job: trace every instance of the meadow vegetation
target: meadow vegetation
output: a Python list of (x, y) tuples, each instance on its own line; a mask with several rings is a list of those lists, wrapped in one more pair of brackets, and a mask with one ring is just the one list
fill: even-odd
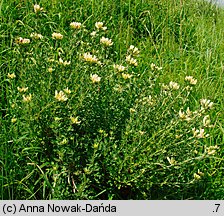
[(0, 0), (0, 7), (0, 121), (0, 189), (1, 199), (224, 199), (224, 168), (223, 164), (224, 148), (224, 101), (223, 97), (224, 21), (223, 10), (207, 2), (188, 0), (181, 1), (177, 0), (52, 0), (29, 1), (25, 0)]

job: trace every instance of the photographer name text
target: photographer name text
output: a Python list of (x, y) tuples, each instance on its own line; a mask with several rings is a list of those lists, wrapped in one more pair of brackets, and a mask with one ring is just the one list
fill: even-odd
[(108, 212), (116, 213), (117, 209), (115, 205), (100, 203), (102, 204), (98, 205), (88, 203), (82, 205), (78, 204), (72, 205), (58, 205), (54, 204), (40, 205), (27, 205), (23, 204), (19, 205), (17, 203), (17, 207), (15, 204), (10, 205), (4, 204), (3, 207), (3, 212), (4, 214), (11, 213), (15, 214), (16, 213), (65, 213), (89, 213), (93, 212), (100, 213), (110, 213)]

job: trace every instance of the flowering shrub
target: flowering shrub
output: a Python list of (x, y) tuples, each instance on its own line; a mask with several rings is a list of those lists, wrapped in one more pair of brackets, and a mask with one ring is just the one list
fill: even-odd
[[(167, 61), (152, 60), (151, 54), (144, 56), (145, 51), (141, 43), (128, 42), (119, 54), (118, 48), (124, 41), (116, 40), (108, 21), (95, 20), (91, 22), (83, 20), (76, 20), (72, 17), (58, 18), (63, 25), (56, 23), (56, 18), (49, 18), (47, 6), (35, 4), (30, 10), (29, 16), (33, 16), (28, 29), (16, 32), (12, 39), (13, 45), (9, 48), (13, 66), (8, 68), (3, 76), (5, 83), (5, 94), (2, 98), (3, 115), (3, 123), (4, 151), (9, 153), (5, 156), (6, 166), (10, 167), (9, 158), (15, 167), (9, 171), (11, 176), (2, 186), (10, 191), (13, 184), (18, 195), (5, 198), (48, 199), (132, 199), (181, 198), (182, 191), (192, 190), (207, 180), (210, 172), (205, 163), (220, 156), (220, 145), (211, 141), (214, 133), (217, 129), (215, 113), (217, 105), (212, 99), (196, 97), (198, 85), (202, 85), (201, 81), (195, 76), (181, 74), (179, 78), (162, 77), (169, 65)], [(49, 29), (42, 31), (50, 23)]]

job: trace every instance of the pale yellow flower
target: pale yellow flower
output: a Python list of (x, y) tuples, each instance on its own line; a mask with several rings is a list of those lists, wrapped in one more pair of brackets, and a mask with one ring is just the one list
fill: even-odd
[(71, 117), (73, 116), (70, 117), (72, 124), (80, 124), (82, 122), (78, 120), (78, 117)]
[(130, 113), (135, 113), (137, 111), (133, 108), (130, 108)]
[(210, 117), (211, 116), (207, 115), (203, 118), (203, 125), (204, 127), (208, 127), (210, 125), (211, 121), (210, 122)]
[(71, 61), (64, 61), (63, 65), (66, 66), (71, 64)]
[(93, 37), (95, 37), (97, 33), (98, 32), (94, 31), (89, 34)]
[(35, 33), (31, 33), (30, 37), (37, 40), (39, 39), (43, 39), (43, 36), (41, 34)]
[(185, 79), (185, 81), (187, 81), (192, 85), (196, 85), (197, 81), (197, 79), (195, 79), (191, 76), (186, 76)]
[(186, 114), (189, 116), (193, 115), (192, 114), (192, 110), (191, 112), (189, 107), (187, 107)]
[(16, 39), (16, 43), (19, 44), (29, 44), (30, 43), (30, 39), (27, 39), (25, 38), (20, 37)]
[(191, 85), (190, 87), (189, 85), (185, 87), (186, 91), (188, 91), (188, 92), (192, 90), (193, 89)]
[(22, 88), (18, 87), (17, 86), (17, 90), (20, 92), (26, 92), (28, 89), (28, 87), (20, 87)]
[(36, 4), (35, 4), (34, 7), (34, 12), (37, 13), (43, 10), (42, 6), (41, 8), (40, 5)]
[(94, 149), (96, 149), (100, 146), (99, 145), (98, 143), (94, 143), (93, 146)]
[(214, 103), (209, 100), (205, 99), (201, 99), (200, 101), (202, 108), (203, 109), (212, 108), (214, 104)]
[(62, 59), (63, 58), (59, 58), (59, 62), (58, 60), (59, 64), (63, 64), (64, 63)]
[(186, 117), (185, 113), (183, 112), (181, 111), (183, 110), (179, 110), (179, 116), (181, 119), (185, 119)]
[(72, 22), (71, 24), (70, 22), (70, 27), (73, 29), (80, 29), (82, 24), (79, 22)]
[(98, 129), (100, 130), (98, 131), (101, 135), (102, 134), (106, 132), (102, 129)]
[(195, 128), (192, 129), (193, 135), (193, 136), (200, 139), (201, 138), (205, 138), (209, 136), (209, 134), (206, 134), (203, 128), (200, 128), (200, 130), (196, 130)]
[(59, 117), (54, 117), (55, 122), (56, 121), (59, 121), (63, 119)]
[(169, 158), (171, 157), (167, 157), (167, 159), (170, 164), (171, 165), (175, 165), (177, 163), (173, 157)]
[(115, 64), (114, 66), (113, 64), (114, 70), (115, 68), (118, 72), (122, 72), (127, 69), (125, 68), (127, 67), (123, 67), (125, 66)]
[(122, 73), (122, 77), (125, 79), (130, 79), (132, 76), (133, 75)]
[(189, 108), (189, 106), (186, 111), (186, 113), (184, 113), (181, 109), (179, 112), (179, 117), (184, 120), (188, 121), (192, 120), (192, 113)]
[(22, 44), (26, 44), (30, 43), (30, 39), (23, 38), (25, 39), (22, 40)]
[(202, 176), (203, 178), (204, 175), (205, 174), (198, 169), (198, 172), (197, 173), (193, 173), (195, 174), (193, 175), (195, 180), (200, 180)]
[(52, 33), (52, 38), (58, 40), (59, 40), (63, 39), (63, 35), (59, 33), (54, 33), (56, 32)]
[(96, 21), (95, 26), (97, 29), (101, 29), (105, 31), (107, 28), (108, 27), (103, 26), (103, 22), (97, 22)]
[(99, 61), (96, 56), (89, 53), (84, 53), (83, 56), (84, 60), (91, 63), (99, 63)]
[(56, 100), (64, 102), (65, 101), (68, 99), (64, 93), (63, 91), (59, 91), (59, 93), (56, 89), (55, 92), (55, 98)]
[(202, 172), (198, 169), (198, 173), (200, 176), (204, 176), (204, 173)]
[(67, 144), (68, 143), (68, 139), (66, 138), (65, 138), (59, 143), (62, 145)]
[(13, 123), (15, 123), (17, 120), (17, 118), (12, 118), (11, 121)]
[(131, 65), (138, 66), (137, 60), (133, 58), (129, 55), (125, 57), (127, 58), (126, 59), (127, 63), (129, 63)]
[(65, 66), (72, 64), (71, 63), (70, 61), (63, 61), (62, 57), (61, 59), (60, 57), (58, 63)]
[(108, 38), (103, 37), (100, 39), (100, 43), (101, 43), (106, 46), (112, 46), (113, 44), (112, 40)]
[(48, 72), (51, 73), (53, 72), (53, 68), (51, 66), (49, 69), (48, 67)]
[(196, 150), (192, 151), (196, 154), (198, 154), (198, 151)]
[(195, 173), (194, 172), (194, 176), (193, 174), (195, 180), (200, 180), (201, 178), (201, 176), (199, 174)]
[(10, 74), (8, 73), (7, 77), (11, 79), (14, 79), (16, 77), (15, 73)]
[(101, 78), (102, 77), (100, 77), (96, 74), (94, 74), (90, 76), (91, 79), (93, 83), (95, 83), (100, 82)]
[(184, 135), (180, 134), (176, 134), (175, 137), (177, 139), (179, 139)]
[(154, 70), (162, 70), (162, 67), (159, 67), (154, 64), (155, 63), (151, 63), (151, 69)]
[(147, 132), (143, 131), (140, 130), (139, 133), (141, 136), (145, 134)]
[(140, 51), (139, 50), (138, 48), (132, 45), (131, 44), (128, 50), (130, 52), (134, 55), (138, 55)]
[(68, 89), (68, 86), (67, 88), (63, 90), (66, 94), (71, 94), (71, 90)]
[(208, 134), (205, 134), (205, 132), (203, 128), (200, 128), (200, 130), (197, 136), (197, 138), (203, 138), (208, 137)]
[(184, 120), (188, 121), (192, 120), (193, 115), (192, 117), (192, 111), (190, 111), (189, 107), (187, 107), (186, 114), (186, 119)]
[(206, 148), (206, 151), (208, 155), (214, 155), (215, 154), (217, 149), (219, 149), (219, 148), (216, 144), (215, 146), (211, 146)]
[(151, 63), (151, 69), (154, 70), (155, 70), (156, 66), (154, 63)]
[(164, 84), (164, 82), (161, 87), (163, 91), (168, 91), (169, 90), (169, 86)]
[(178, 90), (180, 86), (179, 85), (178, 83), (171, 81), (169, 84), (170, 89), (177, 90)]
[(193, 129), (192, 127), (193, 136), (196, 137), (199, 131), (200, 130), (196, 130), (195, 126)]
[(155, 104), (156, 102), (156, 100), (151, 97), (153, 96), (149, 95), (148, 97), (143, 97), (141, 101), (143, 104), (143, 105), (148, 104), (151, 106)]
[(30, 102), (32, 99), (32, 95), (30, 94), (28, 95), (23, 95), (23, 102)]
[(56, 61), (54, 60), (56, 59), (50, 58), (47, 59), (49, 63), (50, 61), (51, 63)]

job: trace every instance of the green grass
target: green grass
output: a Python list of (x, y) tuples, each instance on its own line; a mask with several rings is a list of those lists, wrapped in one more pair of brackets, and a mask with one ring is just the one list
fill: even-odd
[[(224, 14), (223, 10), (207, 2), (188, 0), (184, 1), (170, 0), (120, 0), (64, 1), (54, 0), (37, 2), (44, 9), (35, 14), (34, 7), (35, 1), (1, 1), (0, 2), (0, 74), (1, 78), (0, 91), (0, 188), (1, 199), (224, 199), (223, 175), (224, 134), (223, 63), (224, 51), (223, 26)], [(84, 53), (90, 53), (98, 58), (97, 63), (85, 61)], [(103, 36), (113, 41), (112, 46), (105, 46), (100, 41)], [(70, 22), (81, 22), (81, 28), (73, 30), (70, 26)], [(59, 41), (51, 37), (54, 32), (61, 33), (64, 37)], [(137, 65), (133, 65), (125, 59), (128, 54), (137, 61)], [(95, 22), (103, 22), (106, 30), (96, 29)], [(42, 39), (31, 38), (31, 32), (43, 35)], [(124, 65), (126, 70), (119, 72), (113, 65)], [(128, 48), (133, 44), (141, 53), (134, 53)], [(185, 76), (193, 76), (192, 81), (197, 80), (196, 84), (185, 80)], [(20, 37), (30, 39), (30, 43), (24, 44)], [(206, 106), (201, 99), (211, 100)], [(60, 59), (71, 63), (65, 66)], [(94, 74), (101, 78), (94, 81)], [(91, 36), (92, 31), (96, 31), (96, 36)], [(55, 91), (62, 93), (56, 96)]]

